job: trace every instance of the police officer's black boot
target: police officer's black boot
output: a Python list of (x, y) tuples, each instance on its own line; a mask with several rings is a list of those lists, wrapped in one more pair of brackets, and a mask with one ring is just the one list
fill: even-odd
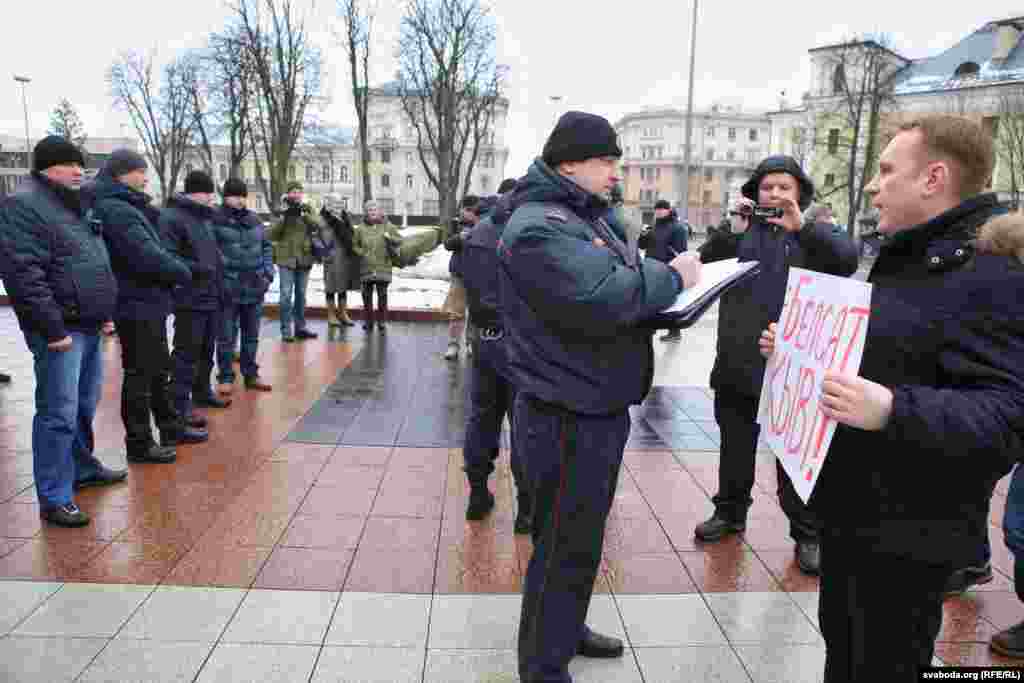
[(514, 534), (528, 534), (532, 532), (533, 522), (533, 510), (531, 502), (528, 495), (520, 493), (517, 497), (517, 513), (514, 524)]
[(489, 490), (485, 481), (481, 483), (471, 483), (471, 488), (470, 497), (466, 512), (466, 519), (472, 521), (478, 521), (483, 519), (488, 515), (495, 505), (495, 499), (493, 495)]
[(721, 511), (717, 510), (712, 517), (696, 526), (695, 531), (695, 537), (699, 540), (705, 542), (714, 542), (720, 540), (728, 535), (741, 532), (745, 530), (745, 520), (738, 520), (729, 516), (724, 515)]

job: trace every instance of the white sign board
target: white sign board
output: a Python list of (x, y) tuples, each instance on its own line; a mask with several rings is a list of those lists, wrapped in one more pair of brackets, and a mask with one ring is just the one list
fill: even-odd
[(808, 501), (824, 462), (836, 428), (835, 420), (825, 418), (820, 409), (821, 388), (825, 371), (832, 370), (855, 376), (859, 370), (870, 314), (871, 284), (798, 268), (791, 268), (783, 308), (777, 325), (775, 350), (767, 364), (758, 411), (758, 423), (762, 426), (761, 435), (780, 461), (803, 501)]

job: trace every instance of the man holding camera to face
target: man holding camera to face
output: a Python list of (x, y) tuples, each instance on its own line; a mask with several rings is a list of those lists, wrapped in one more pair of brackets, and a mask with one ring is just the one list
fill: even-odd
[[(783, 305), (790, 266), (801, 267), (839, 276), (848, 276), (857, 270), (858, 254), (853, 240), (826, 224), (805, 225), (802, 213), (810, 205), (814, 192), (813, 184), (793, 157), (771, 156), (762, 161), (742, 189), (744, 200), (733, 213), (733, 234), (718, 236), (700, 251), (703, 262), (735, 257), (742, 261), (759, 261), (760, 274), (729, 290), (720, 300), (717, 355), (710, 381), (715, 393), (715, 417), (721, 432), (719, 484), (713, 516), (695, 528), (696, 539), (710, 543), (744, 530), (755, 477), (755, 456), (760, 428), (755, 419), (766, 364), (758, 350), (758, 338), (767, 324), (777, 319)], [(789, 519), (799, 567), (804, 573), (817, 574), (820, 568), (819, 523), (798, 496), (781, 465), (777, 463), (779, 503)]]

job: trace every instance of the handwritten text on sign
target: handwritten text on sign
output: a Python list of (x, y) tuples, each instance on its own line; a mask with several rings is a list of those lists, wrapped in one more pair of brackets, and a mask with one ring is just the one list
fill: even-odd
[(765, 440), (782, 463), (797, 492), (806, 504), (813, 490), (836, 429), (835, 421), (825, 418), (820, 409), (821, 387), (825, 372), (832, 369), (854, 376), (859, 370), (870, 313), (871, 284), (797, 268), (791, 268), (784, 305), (777, 325), (774, 355), (768, 361), (759, 405), (758, 420)]

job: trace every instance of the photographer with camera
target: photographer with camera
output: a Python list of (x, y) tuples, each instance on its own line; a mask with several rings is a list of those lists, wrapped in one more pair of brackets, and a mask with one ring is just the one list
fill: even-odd
[[(318, 256), (314, 253), (314, 237), (321, 234), (321, 226), (311, 207), (304, 203), (303, 185), (294, 180), (287, 187), (282, 216), (270, 231), (270, 239), (274, 246), (274, 261), (280, 272), (279, 308), (282, 340), (286, 342), (316, 338), (317, 334), (306, 328), (305, 306), (309, 274)], [(294, 316), (294, 337), (292, 331), (292, 320)]]
[[(443, 357), (447, 360), (453, 360), (458, 358), (461, 342), (466, 326), (467, 294), (462, 279), (461, 265), (463, 245), (472, 230), (480, 220), (480, 198), (474, 195), (468, 195), (462, 198), (460, 216), (452, 221), (451, 234), (444, 242), (444, 247), (452, 253), (449, 264), (450, 285), (448, 294), (442, 308), (449, 315), (449, 342)], [(473, 337), (473, 332), (470, 328), (468, 336)]]
[[(738, 256), (739, 261), (760, 261), (759, 275), (725, 293), (720, 301), (717, 355), (709, 383), (715, 391), (715, 418), (721, 433), (718, 493), (712, 499), (716, 509), (712, 517), (695, 527), (696, 539), (710, 543), (744, 530), (755, 477), (755, 456), (760, 429), (755, 419), (766, 365), (757, 347), (761, 331), (778, 318), (783, 304), (791, 265), (839, 276), (848, 276), (856, 271), (858, 261), (856, 244), (829, 224), (805, 225), (802, 212), (810, 206), (815, 186), (793, 157), (773, 156), (764, 159), (741, 189), (745, 200), (733, 213), (733, 234), (717, 237), (700, 249), (703, 262)], [(781, 465), (776, 462), (780, 505), (790, 521), (790, 533), (796, 544), (797, 563), (803, 572), (816, 575), (820, 570), (820, 524), (798, 496)]]

